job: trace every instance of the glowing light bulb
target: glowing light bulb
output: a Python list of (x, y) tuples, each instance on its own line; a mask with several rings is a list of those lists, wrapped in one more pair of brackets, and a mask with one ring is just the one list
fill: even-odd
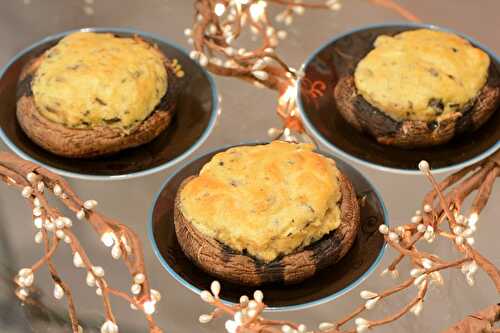
[(102, 235), (101, 240), (106, 247), (110, 247), (113, 246), (114, 242), (114, 234), (111, 232), (106, 232)]
[(153, 301), (145, 301), (143, 305), (144, 312), (149, 315), (153, 314), (155, 311), (155, 302)]
[(279, 104), (281, 105), (285, 105), (292, 99), (293, 99), (296, 93), (296, 83), (289, 85), (284, 93), (280, 96), (279, 100)]
[(225, 5), (222, 3), (217, 3), (214, 7), (214, 11), (217, 16), (222, 16), (224, 13), (226, 9)]
[(473, 212), (475, 213), (470, 214), (468, 221), (469, 221), (469, 225), (474, 225), (478, 222), (479, 216), (477, 212)]
[(266, 5), (267, 4), (263, 1), (261, 1), (251, 5), (249, 9), (250, 13), (251, 16), (254, 21), (258, 21), (262, 16), (264, 12)]

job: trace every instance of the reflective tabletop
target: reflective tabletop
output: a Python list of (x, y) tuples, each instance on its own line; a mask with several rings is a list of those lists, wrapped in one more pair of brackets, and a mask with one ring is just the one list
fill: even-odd
[[(189, 49), (183, 31), (193, 23), (193, 5), (189, 0), (151, 0), (145, 1), (123, 0), (1, 0), (0, 5), (0, 66), (5, 65), (17, 52), (48, 35), (83, 27), (126, 27), (157, 34)], [(82, 197), (98, 200), (101, 212), (132, 227), (143, 241), (146, 262), (152, 285), (164, 295), (155, 315), (160, 326), (167, 332), (224, 332), (223, 319), (203, 326), (198, 323), (198, 316), (210, 310), (196, 295), (176, 281), (166, 272), (155, 256), (147, 236), (147, 220), (152, 201), (164, 180), (176, 167), (136, 179), (107, 182), (68, 179), (74, 190)], [(0, 332), (69, 332), (65, 302), (55, 302), (48, 273), (43, 269), (37, 276), (37, 292), (32, 303), (23, 305), (15, 296), (11, 279), (19, 269), (37, 261), (42, 251), (34, 241), (31, 213), (18, 191), (0, 185)], [(205, 143), (190, 156), (189, 160), (217, 147), (244, 142), (268, 140), (267, 128), (280, 125), (275, 112), (276, 96), (273, 91), (258, 88), (233, 78), (215, 77), (222, 109), (214, 130)], [(335, 35), (363, 25), (402, 20), (397, 14), (372, 5), (368, 0), (346, 0), (339, 12), (309, 10), (288, 28), (288, 37), (277, 49), (290, 66), (299, 67), (314, 50)], [(498, 301), (497, 293), (485, 274), (478, 273), (476, 286), (468, 287), (460, 271), (446, 271), (444, 287), (433, 287), (420, 318), (409, 315), (387, 327), (377, 328), (376, 332), (438, 332), (471, 313)], [(464, 0), (399, 0), (426, 22), (449, 28), (471, 36), (500, 54), (497, 23), (500, 4), (497, 0), (468, 1)], [(388, 209), (391, 223), (407, 222), (419, 207), (421, 200), (430, 187), (423, 177), (382, 172), (349, 162), (373, 182), (380, 192)], [(395, 254), (388, 250), (379, 269), (360, 286), (333, 302), (295, 312), (268, 314), (269, 318), (290, 319), (312, 327), (321, 322), (337, 319), (360, 303), (359, 291), (365, 289), (377, 291), (392, 284), (389, 278), (380, 278), (379, 273)], [(88, 332), (98, 332), (103, 320), (101, 300), (85, 283), (85, 276), (73, 267), (70, 252), (60, 249), (55, 259), (62, 276), (72, 287), (79, 317)], [(495, 214), (499, 211), (500, 189), (498, 185), (494, 190), (488, 206), (482, 214), (476, 239), (477, 248), (496, 265), (500, 265), (498, 241), (499, 228)], [(113, 260), (106, 249), (97, 242), (94, 232), (87, 225), (79, 224), (73, 228), (90, 253), (104, 267), (111, 284), (118, 288), (129, 288), (130, 278), (123, 265)], [(147, 325), (141, 313), (130, 310), (129, 305), (118, 300), (112, 303), (122, 332), (147, 332)], [(410, 289), (408, 294), (395, 297), (368, 313), (367, 317), (379, 318), (396, 310), (415, 293), (416, 289)], [(446, 243), (430, 244), (429, 249), (443, 256), (453, 255)], [(7, 150), (6, 146), (0, 142), (0, 149)]]

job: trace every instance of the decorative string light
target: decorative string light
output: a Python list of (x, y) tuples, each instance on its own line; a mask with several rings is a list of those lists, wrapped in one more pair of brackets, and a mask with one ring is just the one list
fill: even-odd
[[(45, 254), (30, 267), (21, 269), (14, 279), (17, 285), (16, 294), (23, 301), (28, 298), (35, 279), (35, 275), (42, 266), (46, 265), (54, 282), (53, 295), (56, 300), (66, 299), (73, 333), (81, 332), (70, 287), (60, 276), (52, 260), (53, 256), (62, 243), (67, 244), (72, 254), (74, 267), (82, 269), (86, 277), (86, 284), (95, 289), (96, 294), (102, 297), (105, 311), (106, 320), (100, 329), (103, 333), (118, 333), (118, 328), (111, 306), (110, 297), (115, 296), (123, 299), (135, 307), (144, 309), (151, 333), (161, 333), (152, 316), (160, 297), (159, 293), (149, 288), (149, 283), (145, 270), (144, 259), (139, 239), (131, 229), (96, 212), (97, 201), (93, 200), (82, 201), (73, 191), (65, 180), (59, 176), (30, 162), (23, 160), (8, 153), (0, 152), (0, 177), (6, 184), (18, 188), (32, 210), (35, 232), (35, 242), (43, 244)], [(94, 265), (72, 229), (73, 221), (48, 203), (47, 197), (51, 193), (68, 208), (75, 213), (79, 221), (86, 220), (98, 234), (105, 246), (112, 247), (111, 253), (114, 259), (123, 259), (133, 279), (136, 292), (132, 291), (132, 296), (111, 286), (105, 276), (104, 267)]]
[(218, 16), (222, 16), (224, 13), (226, 8), (224, 4), (220, 2), (218, 3), (216, 3), (214, 7), (214, 13)]
[(259, 2), (252, 3), (249, 7), (249, 9), (250, 15), (253, 21), (257, 23), (258, 22), (263, 19), (263, 15), (265, 11), (267, 4), (265, 1), (257, 1)]
[[(297, 79), (303, 75), (302, 70), (297, 70), (289, 66), (281, 59), (276, 50), (280, 40), (284, 40), (287, 36), (286, 30), (276, 28), (267, 13), (267, 9), (271, 4), (283, 9), (274, 16), (274, 24), (288, 26), (293, 22), (294, 16), (304, 14), (305, 9), (324, 9), (337, 11), (342, 8), (340, 0), (330, 0), (311, 2), (292, 0), (196, 0), (195, 5), (195, 21), (193, 27), (185, 30), (189, 45), (193, 45), (194, 50), (190, 53), (191, 58), (195, 60), (212, 72), (218, 75), (231, 76), (252, 82), (257, 87), (265, 87), (278, 91), (279, 96), (276, 110), (283, 124), (281, 128), (270, 128), (268, 133), (272, 139), (283, 139), (289, 141), (301, 141), (315, 143), (305, 130), (298, 116), (296, 103), (297, 89)], [(387, 8), (412, 21), (420, 21), (417, 17), (400, 5), (391, 0), (366, 0), (372, 3)], [(259, 41), (260, 45), (251, 50), (236, 46), (238, 39), (249, 34), (254, 41)]]
[(115, 241), (115, 237), (116, 237), (113, 232), (108, 232), (110, 231), (103, 233), (101, 237), (101, 240), (106, 247), (112, 247)]

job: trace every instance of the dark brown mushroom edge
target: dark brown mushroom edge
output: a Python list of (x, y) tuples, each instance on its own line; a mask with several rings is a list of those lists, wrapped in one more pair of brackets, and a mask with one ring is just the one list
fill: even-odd
[[(55, 57), (57, 62), (60, 51), (53, 47), (25, 65), (20, 76), (17, 89), (17, 119), (22, 129), (31, 140), (43, 148), (57, 155), (74, 158), (86, 158), (107, 155), (129, 148), (134, 147), (150, 142), (168, 127), (174, 116), (176, 98), (181, 90), (180, 68), (167, 59), (165, 55), (155, 46), (137, 37), (132, 38), (118, 37), (105, 33), (82, 32), (69, 35), (63, 39), (93, 36), (112, 38), (116, 40), (129, 40), (132, 45), (143, 47), (143, 52), (135, 55), (139, 57), (149, 52), (150, 59), (143, 60), (149, 64), (135, 64), (135, 71), (124, 71), (122, 66), (113, 66), (113, 61), (124, 62), (120, 54), (104, 54), (104, 58), (90, 56), (90, 63), (86, 62), (90, 54), (69, 53), (68, 60), (60, 64), (62, 69), (50, 80), (46, 80), (52, 94), (50, 102), (44, 105), (45, 115), (36, 101), (33, 90), (33, 83), (46, 73), (37, 73), (42, 63)], [(73, 103), (74, 87), (80, 84), (83, 91), (89, 86), (88, 96), (94, 100), (90, 107), (88, 101), (77, 104), (81, 95), (74, 98), (77, 102)], [(79, 47), (93, 47), (96, 54), (109, 52), (113, 45), (94, 45), (85, 40), (77, 41), (73, 44), (80, 43)], [(154, 60), (151, 54), (156, 55), (164, 73), (163, 77), (157, 73), (152, 73), (152, 64)], [(87, 87), (82, 81), (92, 81), (94, 77), (98, 83), (94, 87), (90, 83)], [(92, 65), (92, 61), (100, 61), (98, 69), (87, 69)], [(154, 84), (146, 82), (155, 77), (160, 83)], [(118, 84), (123, 84), (125, 88), (114, 86), (118, 81), (117, 75), (121, 75)], [(127, 100), (127, 95), (138, 95), (135, 100)], [(47, 112), (51, 113), (58, 121), (47, 118)], [(144, 91), (157, 90), (144, 97)], [(116, 47), (112, 52), (119, 52), (124, 50)], [(122, 109), (111, 108), (122, 103)], [(114, 81), (106, 83), (108, 77), (113, 77)], [(82, 74), (69, 73), (80, 69)], [(162, 84), (165, 91), (162, 96), (160, 91)], [(45, 91), (40, 91), (40, 97), (44, 98)], [(57, 96), (57, 88), (61, 89), (61, 95)], [(126, 107), (135, 108), (135, 114)], [(109, 43), (109, 39), (96, 43)], [(93, 110), (88, 112), (82, 104)], [(106, 98), (99, 98), (101, 91)], [(114, 73), (110, 67), (115, 67)], [(121, 101), (115, 102), (120, 97)], [(112, 92), (106, 95), (106, 91)]]
[(190, 177), (184, 180), (178, 190), (175, 201), (174, 216), (175, 229), (178, 241), (184, 253), (194, 264), (215, 278), (246, 286), (259, 286), (265, 284), (275, 283), (288, 285), (298, 283), (313, 276), (317, 272), (339, 261), (350, 249), (356, 238), (360, 223), (360, 217), (358, 200), (353, 186), (346, 176), (339, 172), (338, 176), (341, 198), (338, 204), (340, 211), (340, 225), (334, 230), (325, 235), (320, 239), (303, 248), (286, 255), (281, 255), (271, 262), (266, 262), (251, 255), (246, 251), (237, 251), (213, 238), (204, 235), (184, 216), (180, 208), (180, 194), (183, 189), (195, 176)]
[[(363, 97), (357, 88), (354, 75), (345, 76), (340, 78), (335, 88), (334, 95), (339, 112), (347, 122), (359, 131), (374, 137), (380, 144), (397, 146), (403, 148), (410, 148), (430, 146), (442, 144), (463, 133), (469, 133), (478, 129), (491, 117), (498, 108), (500, 103), (500, 75), (491, 61), (487, 71), (487, 79), (484, 85), (474, 97), (462, 105), (449, 105), (454, 109), (443, 116), (446, 104), (439, 97), (428, 99), (428, 107), (434, 110), (436, 118), (423, 120), (413, 119), (396, 119), (380, 108), (373, 105)], [(429, 68), (430, 80), (442, 74)], [(443, 80), (451, 80), (458, 79), (449, 74)], [(415, 111), (408, 107), (406, 114), (409, 115)], [(384, 79), (390, 82), (393, 78), (389, 77)], [(402, 75), (411, 75), (411, 73), (403, 73)], [(379, 84), (385, 84), (382, 79)]]

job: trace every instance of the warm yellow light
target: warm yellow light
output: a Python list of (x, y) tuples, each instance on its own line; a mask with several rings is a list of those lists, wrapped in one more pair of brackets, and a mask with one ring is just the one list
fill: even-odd
[(285, 93), (282, 94), (279, 99), (279, 104), (282, 105), (286, 105), (291, 100), (295, 97), (296, 91), (296, 84), (294, 83), (290, 85), (289, 85), (286, 90)]
[(469, 224), (471, 225), (475, 225), (478, 221), (479, 217), (478, 213), (474, 212), (475, 213), (470, 214), (469, 218), (468, 221), (469, 219)]
[(155, 302), (153, 301), (145, 301), (143, 305), (144, 312), (149, 315), (153, 314), (155, 311)]
[(214, 11), (217, 16), (222, 16), (224, 13), (226, 9), (225, 5), (222, 3), (217, 3), (214, 8)]
[(113, 232), (106, 232), (102, 235), (101, 240), (106, 247), (109, 247), (113, 246), (115, 237)]
[(264, 12), (266, 5), (267, 4), (263, 1), (259, 1), (259, 2), (252, 4), (249, 9), (250, 13), (251, 16), (254, 21), (258, 21), (262, 16)]
[(242, 5), (244, 5), (248, 4), (249, 0), (237, 0), (237, 4), (238, 3)]

